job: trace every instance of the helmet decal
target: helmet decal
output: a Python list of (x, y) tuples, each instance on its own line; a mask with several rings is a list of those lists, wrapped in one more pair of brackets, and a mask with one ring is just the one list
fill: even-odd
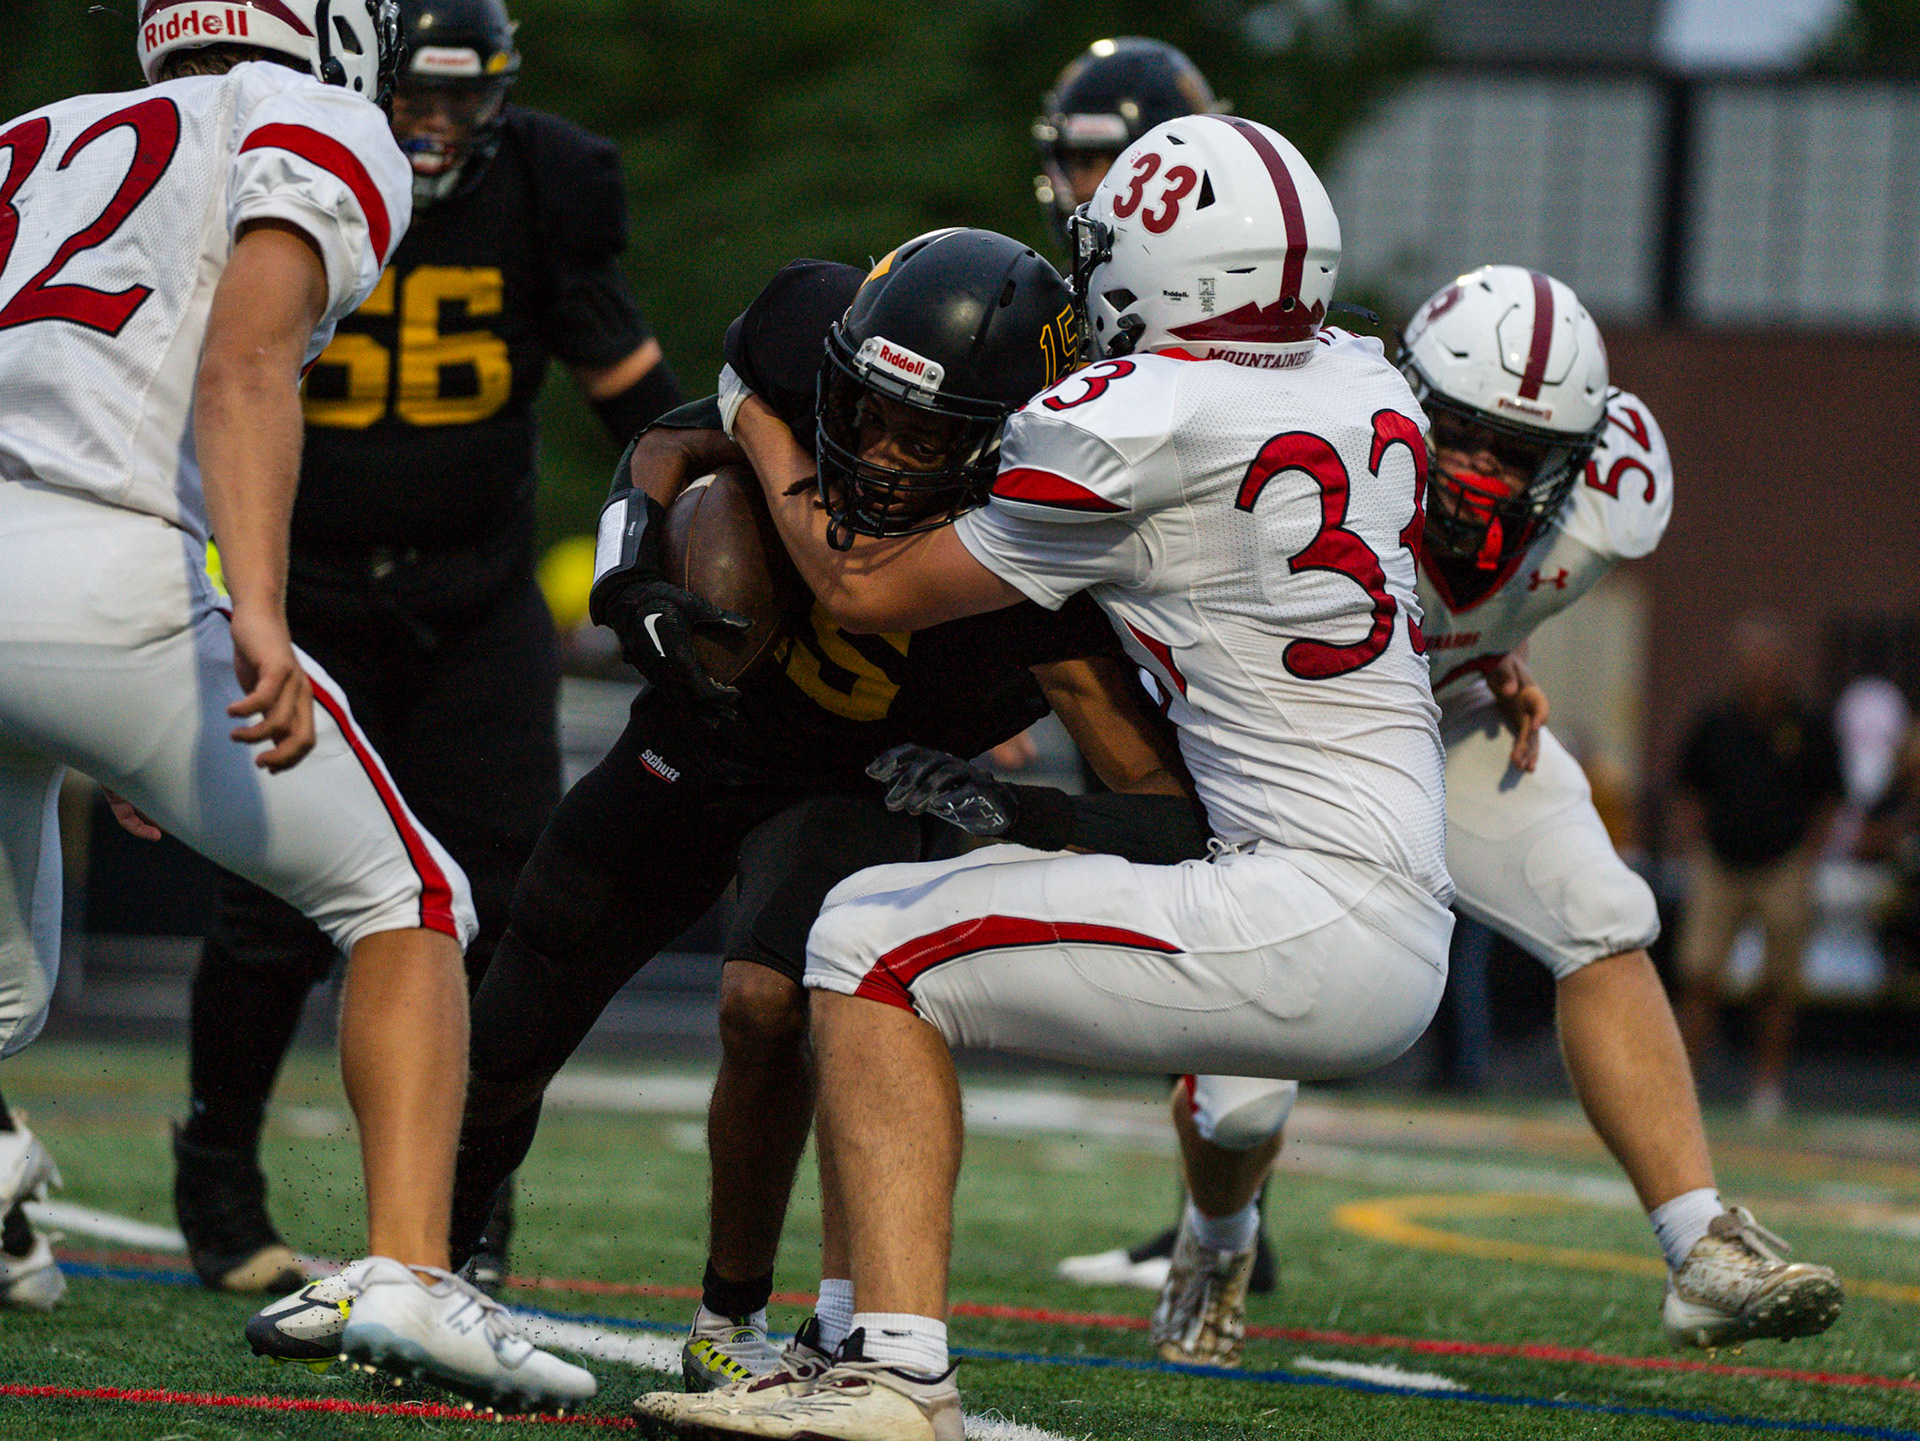
[[(312, 38), (314, 33), (296, 13), (279, 0), (224, 0), (229, 8), (254, 10), (273, 17), (288, 25), (298, 35), (304, 38)], [(159, 11), (176, 4), (188, 3), (188, 0), (148, 0), (139, 19), (143, 25)]]
[(1551, 348), (1554, 316), (1554, 304), (1551, 286), (1547, 276), (1531, 269), (1529, 273), (1534, 299), (1534, 310), (1529, 350), (1518, 394), (1523, 400), (1536, 400), (1539, 396)]

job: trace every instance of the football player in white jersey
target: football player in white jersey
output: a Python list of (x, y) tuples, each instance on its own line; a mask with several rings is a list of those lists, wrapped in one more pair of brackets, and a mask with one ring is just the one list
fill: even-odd
[[(325, 673), (291, 646), (283, 608), (289, 518), (301, 453), (300, 373), (371, 290), (409, 219), (410, 172), (380, 111), (397, 58), (397, 13), (391, 0), (144, 0), (136, 42), (149, 90), (66, 99), (0, 126), (0, 592), (0, 1055), (26, 1046), (42, 1023), (58, 963), (60, 858), (55, 800), (68, 765), (116, 791), (131, 829), (161, 828), (301, 908), (351, 956), (341, 1026), (342, 1070), (363, 1138), (371, 1255), (348, 1270), (352, 1316), (339, 1348), (362, 1363), (422, 1376), (482, 1401), (515, 1408), (571, 1404), (593, 1393), (591, 1375), (531, 1347), (492, 1302), (445, 1272), (449, 1199), (467, 1056), (462, 948), (475, 925), (464, 876), (407, 810)], [(38, 1183), (46, 1166), (8, 1164), (32, 1145), (19, 1128), (0, 1137), (0, 1183)], [(208, 535), (218, 535), (231, 605), (214, 592), (204, 569)]]
[[(818, 599), (844, 628), (904, 630), (1031, 600), (1055, 609), (1083, 589), (1104, 609), (1131, 656), (1165, 684), (1183, 755), (1218, 838), (1213, 859), (1165, 867), (1001, 845), (945, 863), (875, 867), (832, 891), (807, 944), (827, 1208), (845, 1219), (857, 1313), (838, 1365), (820, 1377), (692, 1398), (644, 1398), (643, 1413), (751, 1435), (960, 1440), (963, 1425), (946, 1345), (946, 1275), (962, 1126), (950, 1047), (984, 1047), (1140, 1071), (1187, 1070), (1201, 1057), (1240, 1059), (1212, 1069), (1269, 1075), (1352, 1075), (1400, 1054), (1424, 1028), (1443, 989), (1451, 891), (1443, 866), (1442, 751), (1418, 639), (1413, 550), (1425, 472), (1424, 413), (1378, 346), (1321, 329), (1339, 260), (1339, 225), (1317, 177), (1284, 137), (1237, 117), (1198, 115), (1163, 123), (1124, 150), (1077, 225), (1080, 280), (1100, 360), (1040, 395), (1010, 420), (990, 502), (947, 527), (898, 540), (830, 535), (807, 457), (773, 430), (757, 397), (744, 402), (734, 427), (766, 487), (782, 535)], [(875, 411), (936, 396), (942, 376), (919, 356), (895, 353), (896, 383)], [(1228, 1209), (1251, 1209), (1254, 1175)]]
[[(1404, 333), (1403, 366), (1430, 419), (1432, 469), (1418, 594), (1447, 755), (1447, 858), (1459, 909), (1526, 948), (1555, 976), (1559, 1030), (1570, 1077), (1588, 1117), (1635, 1187), (1670, 1268), (1662, 1318), (1670, 1340), (1695, 1347), (1816, 1334), (1837, 1319), (1843, 1293), (1830, 1268), (1784, 1261), (1748, 1211), (1720, 1200), (1687, 1061), (1666, 995), (1646, 950), (1660, 930), (1651, 890), (1615, 854), (1580, 767), (1545, 726), (1549, 706), (1520, 659), (1529, 634), (1585, 594), (1618, 563), (1653, 551), (1673, 507), (1673, 470), (1664, 437), (1644, 401), (1611, 385), (1601, 334), (1569, 286), (1536, 271), (1496, 264), (1460, 277), (1422, 304)], [(1209, 1279), (1245, 1272), (1253, 1254), (1204, 1256), (1178, 1250), (1155, 1316), (1154, 1336), (1163, 1357), (1220, 1362), (1223, 1336), (1237, 1331), (1228, 1288)], [(1235, 1129), (1238, 1145), (1273, 1153), (1294, 1088), (1245, 1078), (1198, 1076), (1178, 1099), (1203, 1127)]]

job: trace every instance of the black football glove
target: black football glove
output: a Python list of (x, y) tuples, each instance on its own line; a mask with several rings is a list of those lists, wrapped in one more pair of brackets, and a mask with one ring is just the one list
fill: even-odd
[(603, 600), (599, 619), (619, 636), (625, 658), (657, 689), (677, 694), (698, 713), (708, 719), (735, 717), (739, 690), (715, 680), (705, 669), (694, 646), (694, 629), (703, 625), (744, 633), (752, 628), (752, 621), (656, 577), (636, 576)]
[(1005, 834), (1017, 819), (1019, 804), (1014, 790), (990, 773), (952, 755), (908, 742), (886, 751), (867, 766), (867, 775), (878, 781), (891, 783), (884, 801), (889, 809), (917, 815), (929, 814), (974, 836), (989, 837)]

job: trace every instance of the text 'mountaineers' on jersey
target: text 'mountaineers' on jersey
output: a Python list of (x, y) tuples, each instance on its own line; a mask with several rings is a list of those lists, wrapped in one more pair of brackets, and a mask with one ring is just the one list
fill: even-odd
[(1444, 902), (1452, 895), (1444, 864), (1443, 759), (1420, 634), (1412, 545), (1421, 533), (1425, 417), (1406, 384), (1374, 343), (1329, 330), (1308, 365), (1274, 372), (1162, 353), (1098, 362), (1040, 395), (1011, 419), (991, 503), (957, 521), (959, 538), (983, 564), (1037, 602), (1053, 607), (1083, 588), (1104, 608), (1131, 655), (1159, 679), (1214, 833), (1230, 845), (1262, 841), (1387, 867)]
[(1429, 557), (1422, 564), (1419, 589), (1436, 697), (1452, 715), (1461, 698), (1478, 691), (1469, 683), (1511, 652), (1545, 621), (1575, 603), (1620, 562), (1643, 557), (1655, 550), (1672, 513), (1674, 486), (1671, 459), (1663, 433), (1645, 403), (1631, 393), (1616, 388), (1607, 394), (1605, 432), (1561, 509), (1542, 525), (1527, 547), (1510, 558), (1499, 575), (1450, 577), (1449, 569)]
[(288, 221), (313, 239), (327, 268), (328, 307), (304, 357), (311, 364), (338, 323), (367, 297), (410, 218), (410, 171), (379, 108), (362, 98), (271, 62), (249, 62), (219, 77), (188, 77), (132, 92), (77, 97), (30, 113), (0, 131), (0, 477), (36, 481), (163, 518), (204, 541), (207, 529), (191, 428), (192, 400), (211, 299), (242, 225), (262, 218)]

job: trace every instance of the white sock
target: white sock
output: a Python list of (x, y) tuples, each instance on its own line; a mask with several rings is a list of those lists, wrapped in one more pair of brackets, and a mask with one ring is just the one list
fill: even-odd
[(949, 1368), (947, 1344), (948, 1330), (946, 1323), (932, 1318), (902, 1313), (882, 1313), (864, 1312), (852, 1316), (853, 1329), (864, 1331), (864, 1354), (866, 1359), (917, 1375), (931, 1378), (943, 1375)]
[(854, 1314), (854, 1296), (852, 1280), (835, 1278), (821, 1280), (815, 1312), (819, 1325), (821, 1345), (830, 1353), (837, 1352), (852, 1327)]
[[(727, 1317), (711, 1311), (703, 1303), (697, 1311), (693, 1328), (696, 1333), (714, 1334), (734, 1330), (740, 1323), (739, 1319)], [(767, 1314), (764, 1307), (744, 1319), (744, 1323), (764, 1331), (767, 1326)]]
[(1200, 1213), (1190, 1197), (1187, 1202), (1187, 1223), (1197, 1242), (1207, 1250), (1241, 1253), (1253, 1244), (1259, 1225), (1258, 1198), (1238, 1211), (1223, 1217), (1212, 1218)]
[(1678, 1270), (1696, 1243), (1707, 1234), (1710, 1223), (1726, 1209), (1716, 1188), (1705, 1187), (1681, 1194), (1653, 1209), (1649, 1217), (1670, 1269)]

